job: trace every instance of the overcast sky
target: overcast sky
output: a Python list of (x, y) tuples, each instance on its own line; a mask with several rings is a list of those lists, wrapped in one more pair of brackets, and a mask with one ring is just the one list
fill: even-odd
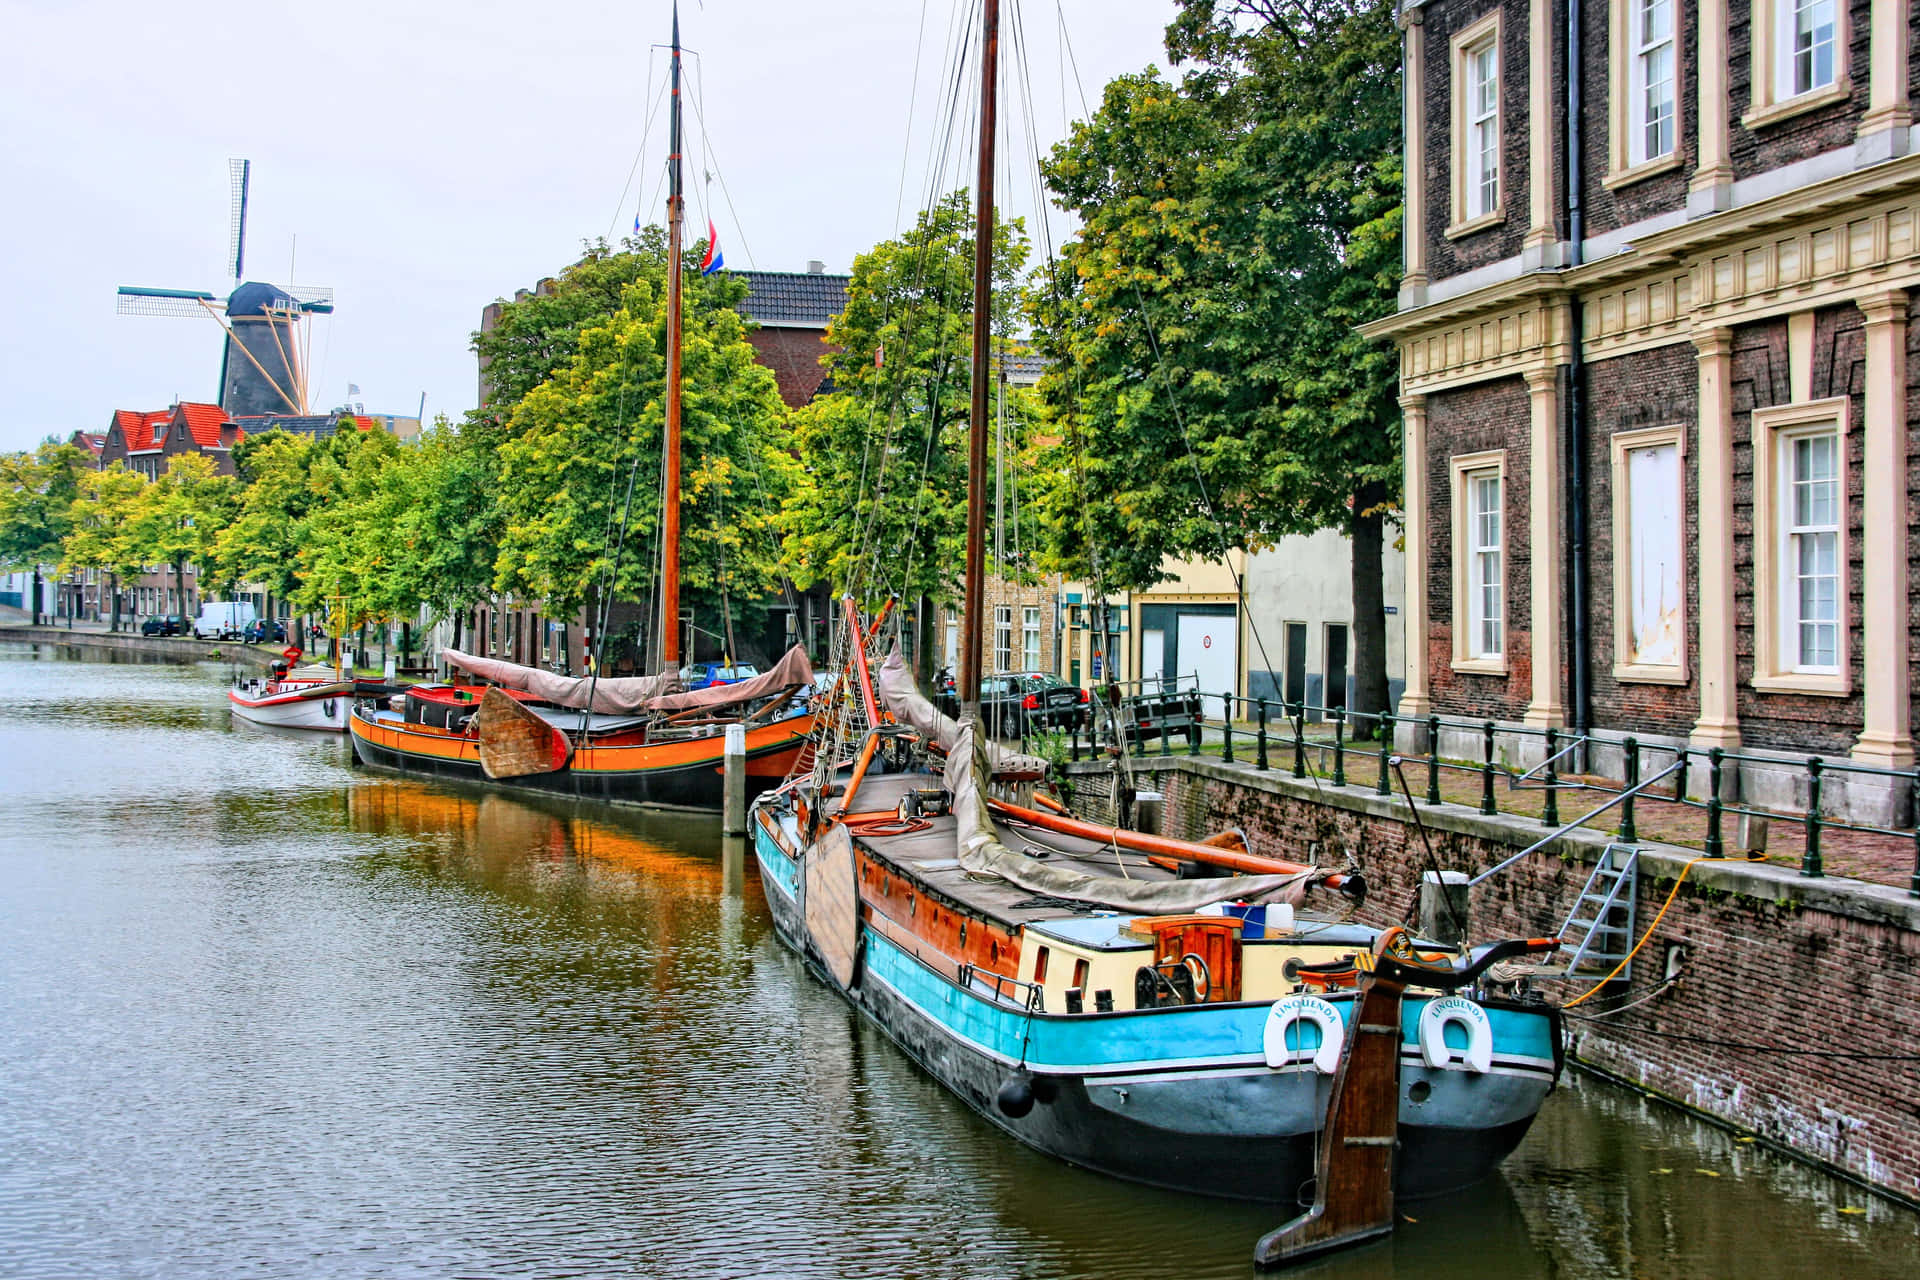
[[(664, 81), (670, 2), (323, 0), (317, 3), (0, 0), (0, 226), (9, 296), (0, 308), (0, 448), (29, 447), (46, 433), (104, 429), (112, 410), (216, 398), (221, 337), (212, 320), (116, 316), (113, 291), (124, 283), (227, 293), (228, 157), (252, 159), (247, 278), (334, 286), (338, 313), (314, 324), (311, 379), (316, 409), (342, 404), (352, 382), (369, 412), (455, 414), (472, 406), (476, 386), (469, 337), (483, 305), (575, 260), (582, 241), (661, 219), (665, 110), (646, 128)], [(942, 95), (936, 91), (956, 10), (978, 7), (969, 0), (682, 0), (683, 43), (705, 123), (689, 114), (691, 233), (702, 234), (710, 199), (728, 267), (803, 271), (811, 258), (844, 272), (855, 254), (894, 234), (924, 200)], [(1114, 75), (1166, 63), (1161, 41), (1172, 0), (1002, 0), (1022, 14), (1034, 110), (1003, 90), (1003, 129), (1024, 137), (1029, 116), (1043, 148), (1064, 134), (1064, 119)], [(1015, 213), (1034, 213), (1025, 146), (1014, 146), (1001, 183)], [(960, 140), (946, 171), (972, 172)], [(1063, 17), (1073, 62), (1063, 61), (1058, 33)]]

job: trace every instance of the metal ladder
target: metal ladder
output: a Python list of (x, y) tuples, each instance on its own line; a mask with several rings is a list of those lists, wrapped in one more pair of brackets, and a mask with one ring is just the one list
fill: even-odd
[[(1560, 976), (1573, 981), (1599, 982), (1627, 957), (1633, 944), (1639, 847), (1612, 843), (1603, 851), (1559, 933), (1568, 948), (1567, 964)], [(1625, 966), (1616, 977), (1620, 981), (1631, 977), (1631, 965)]]

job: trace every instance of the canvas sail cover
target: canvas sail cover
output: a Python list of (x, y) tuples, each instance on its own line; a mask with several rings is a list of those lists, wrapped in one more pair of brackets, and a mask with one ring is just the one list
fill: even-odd
[[(895, 645), (882, 663), (877, 678), (881, 700), (897, 721), (910, 725), (926, 740), (942, 750), (951, 751), (959, 736), (961, 724), (940, 711), (920, 692), (899, 648)], [(982, 744), (996, 776), (1037, 778), (1044, 775), (1047, 763), (1040, 758), (1007, 750), (983, 736)]]
[(1259, 901), (1299, 892), (1318, 872), (1312, 869), (1292, 874), (1154, 881), (1095, 875), (1068, 869), (1013, 852), (999, 839), (987, 800), (989, 770), (985, 740), (975, 732), (978, 723), (971, 719), (956, 725), (957, 735), (949, 749), (943, 779), (951, 795), (960, 866), (969, 873), (1000, 878), (1034, 893), (1120, 910), (1151, 914), (1184, 914), (1224, 900)]
[(648, 701), (679, 685), (677, 673), (638, 677), (599, 678), (563, 676), (532, 667), (442, 648), (441, 653), (449, 664), (505, 687), (525, 692), (553, 704), (607, 714), (634, 714), (646, 710)]
[(652, 711), (676, 711), (700, 707), (720, 707), (749, 702), (780, 689), (810, 685), (814, 674), (803, 650), (796, 646), (766, 673), (738, 683), (685, 692), (675, 692), (680, 682), (676, 673), (637, 677), (567, 677), (537, 668), (446, 649), (440, 651), (450, 664), (505, 687), (519, 690), (556, 705), (604, 714), (629, 715)]

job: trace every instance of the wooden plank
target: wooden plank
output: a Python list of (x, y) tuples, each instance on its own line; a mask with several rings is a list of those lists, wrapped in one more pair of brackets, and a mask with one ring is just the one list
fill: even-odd
[[(1363, 975), (1321, 1138), (1314, 1205), (1305, 1213), (1261, 1238), (1255, 1249), (1255, 1266), (1266, 1268), (1288, 1265), (1392, 1232), (1394, 1221), (1394, 1166), (1397, 1142), (1403, 984), (1374, 971)], [(1404, 933), (1390, 929), (1376, 946), (1383, 950)]]
[(476, 721), (479, 758), (487, 777), (499, 779), (550, 773), (566, 767), (572, 748), (566, 735), (498, 689), (489, 687), (483, 697)]
[(852, 989), (856, 973), (859, 935), (858, 894), (853, 845), (850, 834), (843, 825), (834, 824), (803, 856), (803, 912), (808, 938), (822, 964), (843, 989)]

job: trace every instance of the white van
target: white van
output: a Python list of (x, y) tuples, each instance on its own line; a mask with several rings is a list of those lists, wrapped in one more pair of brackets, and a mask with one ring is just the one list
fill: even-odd
[(221, 601), (203, 603), (194, 624), (194, 635), (198, 638), (236, 639), (241, 637), (247, 625), (256, 620), (256, 609), (250, 601)]

